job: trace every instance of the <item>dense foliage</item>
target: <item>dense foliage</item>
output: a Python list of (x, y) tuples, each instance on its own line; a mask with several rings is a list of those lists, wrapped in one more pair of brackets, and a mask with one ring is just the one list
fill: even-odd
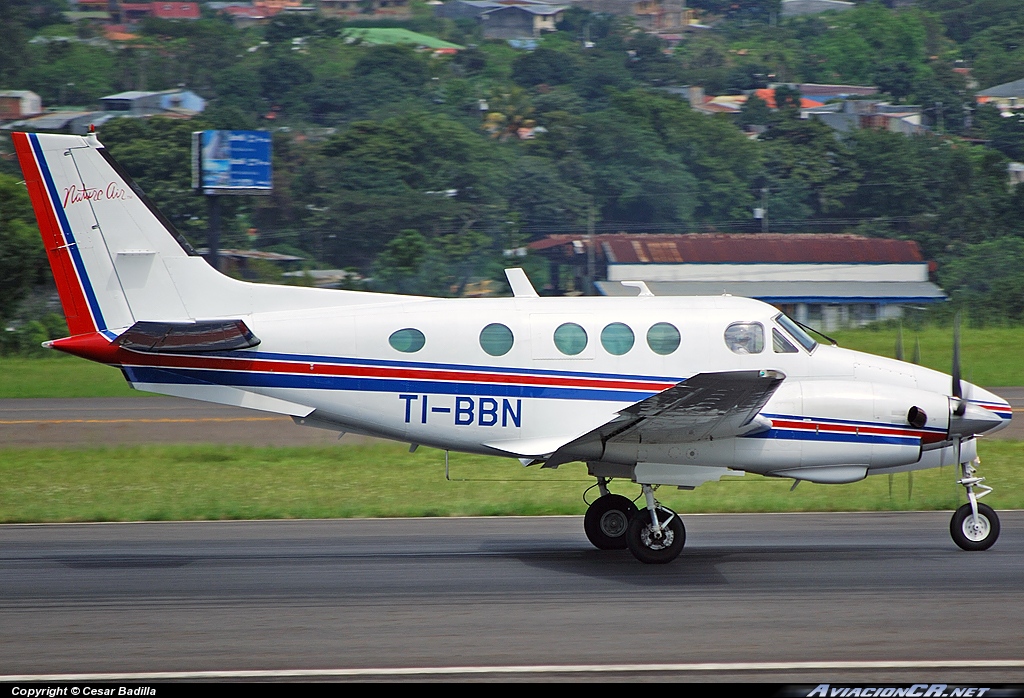
[[(263, 27), (239, 29), (208, 10), (199, 22), (146, 21), (139, 39), (120, 49), (95, 40), (96, 27), (60, 25), (63, 1), (0, 3), (0, 88), (35, 90), (48, 105), (92, 105), (103, 95), (126, 89), (165, 89), (184, 84), (210, 101), (201, 120), (116, 119), (101, 127), (100, 138), (193, 243), (204, 245), (208, 203), (189, 189), (190, 133), (201, 128), (265, 128), (274, 131), (275, 189), (273, 196), (225, 199), (223, 244), (299, 253), (315, 265), (359, 268), (379, 289), (442, 294), (456, 293), (472, 280), (499, 275), (503, 253), (548, 233), (596, 231), (755, 231), (752, 208), (765, 204), (771, 231), (852, 232), (917, 240), (926, 256), (939, 262), (939, 279), (956, 300), (990, 308), (988, 319), (1024, 320), (1024, 188), (1008, 186), (1007, 163), (1024, 157), (1024, 122), (976, 105), (962, 67), (970, 67), (979, 89), (1024, 76), (1024, 15), (1018, 0), (922, 0), (906, 10), (868, 1), (845, 13), (781, 19), (777, 0), (705, 0), (688, 3), (717, 22), (712, 30), (690, 33), (674, 48), (624, 22), (574, 8), (531, 52), (481, 38), (473, 22), (437, 20), (425, 11), (400, 25), (470, 47), (453, 56), (438, 56), (401, 46), (377, 46), (355, 39), (343, 21), (304, 15), (280, 15)], [(924, 121), (938, 133), (911, 137), (872, 129), (840, 136), (817, 121), (799, 119), (799, 93), (777, 94), (778, 111), (753, 98), (737, 120), (695, 112), (679, 95), (686, 84), (703, 85), (709, 95), (755, 89), (777, 81), (876, 84), (891, 101), (925, 106)], [(40, 277), (40, 255), (14, 165), (4, 159), (0, 189), (0, 316), (10, 315), (23, 291)], [(754, 139), (739, 124), (768, 127)]]

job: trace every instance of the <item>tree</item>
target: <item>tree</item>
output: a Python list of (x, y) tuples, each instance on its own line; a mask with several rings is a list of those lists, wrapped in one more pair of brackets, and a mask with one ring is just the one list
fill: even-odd
[(771, 112), (766, 102), (755, 94), (753, 93), (748, 96), (746, 101), (741, 108), (740, 112), (739, 123), (742, 125), (767, 125), (771, 119)]
[(8, 318), (32, 284), (37, 283), (43, 278), (47, 262), (26, 189), (19, 179), (8, 175), (0, 174), (0, 319)]
[(1024, 321), (1024, 240), (1017, 238), (1005, 238), (967, 246), (959, 249), (957, 254), (948, 256), (940, 266), (939, 282), (957, 304), (967, 309), (970, 318), (976, 322)]
[(845, 198), (854, 188), (857, 175), (849, 159), (846, 146), (837, 139), (832, 129), (816, 120), (804, 120), (794, 117), (777, 119), (761, 137), (766, 174), (765, 186), (769, 189), (768, 210), (775, 220), (799, 221), (814, 216), (824, 216), (841, 210)]
[(304, 200), (316, 209), (322, 209), (321, 222), (338, 232), (326, 251), (328, 257), (339, 264), (359, 264), (368, 260), (402, 229), (415, 229), (431, 240), (450, 232), (491, 231), (504, 220), (505, 191), (509, 163), (504, 147), (456, 121), (436, 114), (409, 113), (381, 121), (358, 121), (324, 144), (319, 157), (303, 173)]
[(530, 87), (540, 84), (559, 85), (568, 83), (575, 79), (579, 69), (577, 58), (571, 54), (544, 47), (539, 47), (535, 50), (521, 55), (514, 60), (512, 66), (512, 80), (524, 87)]
[(588, 216), (587, 195), (561, 178), (555, 163), (549, 159), (535, 156), (526, 156), (518, 159), (507, 189), (509, 207), (518, 214), (521, 227), (527, 233), (537, 236), (581, 228)]
[(580, 137), (581, 152), (589, 162), (593, 179), (591, 191), (604, 221), (657, 224), (685, 224), (691, 222), (697, 205), (697, 182), (678, 154), (666, 151), (657, 133), (649, 126), (615, 108), (586, 115), (583, 119), (584, 130)]
[(874, 82), (882, 92), (889, 94), (898, 102), (910, 95), (914, 88), (914, 68), (905, 61), (897, 61), (893, 62), (886, 62), (879, 66), (874, 75)]
[[(158, 118), (144, 119), (120, 118), (109, 121), (99, 129), (99, 138), (121, 165), (171, 221), (181, 233), (195, 243), (205, 242), (207, 226), (207, 202), (191, 188), (191, 154), (192, 132), (207, 127), (205, 122)], [(241, 197), (225, 197), (224, 221), (230, 231), (237, 207), (244, 205)]]
[(686, 102), (673, 97), (636, 90), (615, 98), (615, 106), (628, 114), (630, 118), (650, 125), (657, 135), (662, 147), (670, 154), (679, 158), (696, 180), (696, 204), (694, 220), (718, 225), (747, 217), (753, 205), (752, 190), (755, 179), (760, 175), (762, 161), (757, 144), (749, 140), (727, 119), (706, 116), (693, 111)]

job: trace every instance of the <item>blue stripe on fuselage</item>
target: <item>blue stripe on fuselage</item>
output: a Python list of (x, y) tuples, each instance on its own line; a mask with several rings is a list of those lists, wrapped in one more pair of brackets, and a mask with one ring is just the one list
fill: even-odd
[(915, 446), (920, 444), (920, 437), (871, 434), (858, 434), (846, 432), (839, 432), (779, 429), (770, 429), (766, 431), (749, 435), (742, 438), (790, 440), (822, 442), (871, 443), (894, 445), (906, 445)]
[(523, 398), (542, 398), (629, 402), (637, 402), (652, 396), (655, 392), (609, 390), (597, 388), (576, 388), (557, 386), (529, 386), (492, 383), (482, 383), (336, 376), (330, 375), (305, 375), (198, 369), (160, 368), (125, 366), (124, 370), (132, 382), (223, 385), (237, 387), (284, 388), (300, 389), (416, 393)]

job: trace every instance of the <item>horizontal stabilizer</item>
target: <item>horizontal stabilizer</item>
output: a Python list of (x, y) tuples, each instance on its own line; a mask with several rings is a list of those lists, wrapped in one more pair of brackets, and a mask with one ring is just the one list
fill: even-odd
[(260, 340), (253, 334), (242, 320), (216, 320), (218, 321), (180, 322), (162, 322), (138, 321), (116, 339), (117, 344), (126, 349), (142, 352), (155, 353), (197, 353), (227, 351), (254, 347), (260, 344)]

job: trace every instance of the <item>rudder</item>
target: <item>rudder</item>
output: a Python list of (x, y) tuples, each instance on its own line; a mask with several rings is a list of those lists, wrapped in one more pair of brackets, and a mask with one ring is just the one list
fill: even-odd
[(128, 177), (122, 173), (95, 137), (16, 133), (12, 136), (72, 336), (99, 331), (110, 337), (139, 320), (188, 321), (190, 317), (164, 264), (167, 259), (189, 256), (174, 238), (175, 232)]

